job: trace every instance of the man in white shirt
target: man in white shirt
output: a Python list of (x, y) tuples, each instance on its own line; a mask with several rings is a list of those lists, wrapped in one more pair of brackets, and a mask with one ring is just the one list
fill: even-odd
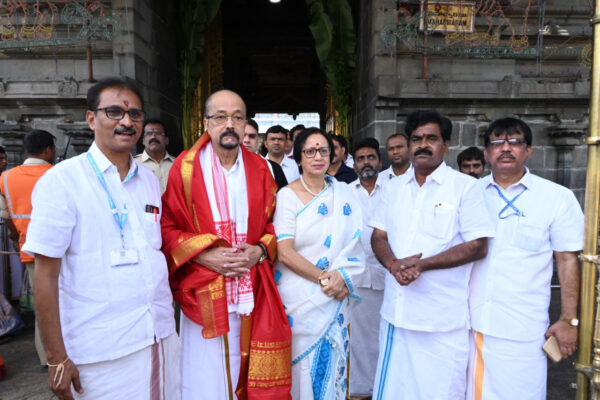
[(383, 178), (378, 174), (381, 168), (381, 163), (378, 140), (372, 138), (365, 138), (356, 147), (354, 153), (354, 168), (359, 178), (349, 184), (358, 199), (362, 209), (363, 223), (361, 241), (367, 258), (365, 271), (354, 279), (357, 294), (362, 300), (354, 309), (352, 314), (350, 342), (349, 393), (352, 398), (367, 398), (372, 396), (379, 349), (378, 335), (380, 316), (376, 311), (381, 308), (386, 271), (376, 258), (371, 247), (371, 237), (372, 229), (368, 224), (375, 210), (380, 206)]
[(407, 135), (404, 133), (396, 133), (387, 138), (386, 144), (386, 150), (388, 158), (390, 162), (390, 167), (380, 172), (380, 175), (388, 180), (398, 176), (402, 175), (408, 171), (411, 165), (410, 160)]
[(451, 121), (432, 110), (412, 112), (408, 117), (405, 129), (408, 137), (413, 172), (394, 179), (395, 185), (385, 184), (381, 203), (370, 223), (374, 229), (371, 242), (374, 253), (387, 269), (383, 304), (381, 309), (380, 350), (373, 399), (390, 399), (401, 393), (406, 399), (463, 399), (466, 391), (466, 373), (469, 350), (468, 283), (473, 261), (486, 256), (488, 238), (494, 235), (493, 226), (487, 215), (482, 194), (474, 179), (450, 168), (443, 162), (443, 156), (447, 153), (452, 127)]
[(117, 78), (107, 78), (97, 83), (88, 90), (86, 120), (96, 139), (88, 152), (60, 163), (42, 176), (36, 185), (32, 197), (33, 211), (23, 251), (35, 256), (35, 307), (48, 361), (48, 383), (58, 399), (145, 398), (179, 399), (179, 342), (175, 329), (174, 314), (165, 258), (161, 251), (160, 221), (161, 213), (160, 190), (157, 179), (150, 170), (138, 167), (129, 153), (140, 136), (144, 116), (142, 99), (137, 90), (130, 82)]
[[(493, 172), (479, 181), (478, 185), (483, 189), (488, 212), (496, 226), (496, 237), (490, 240), (487, 257), (476, 262), (472, 272), (469, 299), (472, 330), (469, 372), (468, 399), (545, 399), (547, 363), (542, 346), (547, 337), (554, 336), (558, 342), (563, 359), (575, 352), (577, 341), (577, 313), (579, 293), (579, 266), (577, 255), (583, 247), (584, 219), (580, 206), (572, 192), (566, 188), (530, 173), (525, 164), (532, 152), (532, 133), (526, 123), (516, 118), (504, 118), (492, 122), (486, 131), (484, 155)], [(553, 256), (556, 262), (561, 294), (561, 318), (549, 327), (550, 284), (553, 271)]]
[[(253, 119), (249, 118), (244, 129), (243, 144), (247, 150), (258, 155), (258, 123)], [(266, 161), (278, 187), (281, 188), (287, 185), (287, 181), (283, 170), (279, 164), (271, 160), (266, 159)]]
[(281, 166), (286, 177), (287, 182), (290, 183), (294, 181), (300, 177), (298, 166), (294, 160), (286, 156), (285, 151), (285, 147), (288, 137), (288, 131), (283, 127), (279, 125), (274, 125), (267, 129), (264, 143), (268, 153), (266, 156), (266, 160), (271, 160), (277, 163)]
[(165, 124), (160, 120), (156, 119), (149, 119), (144, 122), (143, 131), (143, 141), (144, 149), (143, 153), (137, 155), (133, 158), (137, 163), (150, 168), (159, 179), (162, 194), (166, 189), (169, 172), (175, 158), (167, 152), (166, 147), (169, 142), (168, 135), (165, 128)]

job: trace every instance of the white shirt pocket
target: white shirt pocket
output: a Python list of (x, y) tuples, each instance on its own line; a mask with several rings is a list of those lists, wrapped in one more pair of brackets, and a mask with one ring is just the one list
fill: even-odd
[(448, 240), (452, 238), (456, 229), (457, 213), (457, 207), (451, 203), (441, 202), (435, 202), (433, 208), (429, 214), (425, 219), (424, 231), (429, 235), (435, 238), (444, 239)]
[(513, 245), (521, 249), (534, 252), (538, 252), (543, 250), (542, 248), (548, 241), (548, 230), (544, 227), (536, 225), (532, 222), (523, 217), (519, 217), (519, 220), (515, 227), (515, 230), (513, 234)]
[(157, 214), (145, 212), (144, 211), (142, 221), (143, 225), (144, 233), (150, 245), (153, 249), (160, 250), (162, 244), (161, 231), (161, 223), (160, 225), (161, 214)]

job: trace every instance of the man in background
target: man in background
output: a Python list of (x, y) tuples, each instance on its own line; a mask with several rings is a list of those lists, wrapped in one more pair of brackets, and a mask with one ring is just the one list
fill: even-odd
[(288, 139), (288, 131), (280, 125), (274, 125), (267, 129), (265, 136), (264, 144), (268, 152), (266, 156), (266, 160), (271, 160), (279, 164), (283, 170), (283, 171), (289, 184), (300, 177), (298, 166), (294, 160), (286, 157), (285, 150), (286, 143)]
[[(31, 197), (35, 184), (52, 166), (55, 156), (55, 137), (47, 131), (41, 130), (32, 130), (25, 135), (24, 142), (27, 157), (23, 164), (4, 172), (0, 178), (0, 215), (6, 222), (9, 232), (9, 236), (16, 250), (20, 250), (25, 242), (32, 211)], [(21, 250), (20, 256), (21, 260), (26, 267), (29, 280), (33, 290), (34, 280), (34, 258)], [(41, 365), (46, 365), (47, 361), (39, 330), (38, 324), (36, 319), (35, 328), (35, 346)]]
[(160, 120), (156, 119), (149, 119), (144, 122), (143, 133), (143, 141), (144, 149), (143, 153), (137, 155), (133, 158), (136, 162), (151, 169), (158, 178), (160, 184), (162, 194), (166, 189), (169, 171), (175, 158), (166, 152), (166, 147), (169, 143), (169, 139), (165, 128), (165, 124)]
[(334, 156), (327, 173), (328, 174), (338, 180), (346, 183), (350, 183), (357, 179), (357, 175), (354, 170), (345, 164), (345, 161), (348, 148), (346, 140), (342, 135), (331, 135), (334, 147)]
[(390, 163), (390, 167), (385, 170), (381, 171), (380, 175), (384, 177), (388, 180), (406, 173), (411, 166), (409, 154), (408, 141), (406, 134), (402, 133), (396, 133), (387, 138), (386, 144), (386, 150), (388, 159)]
[[(244, 132), (243, 144), (247, 150), (253, 153), (258, 154), (258, 143), (259, 139), (258, 134), (259, 129), (256, 120), (249, 118), (247, 122)], [(274, 161), (266, 159), (272, 174), (279, 189), (280, 188), (286, 186), (288, 182), (281, 166)]]
[(485, 165), (485, 161), (484, 154), (479, 148), (473, 146), (466, 149), (457, 155), (457, 162), (460, 172), (470, 175), (477, 179), (481, 178), (483, 174)]

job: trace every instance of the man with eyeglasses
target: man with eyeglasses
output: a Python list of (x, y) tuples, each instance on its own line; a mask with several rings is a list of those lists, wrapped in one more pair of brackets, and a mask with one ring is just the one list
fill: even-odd
[(300, 177), (300, 174), (298, 166), (294, 160), (286, 156), (285, 151), (285, 146), (288, 139), (288, 130), (279, 125), (274, 125), (267, 129), (264, 144), (268, 151), (266, 158), (267, 160), (271, 160), (279, 164), (282, 168), (286, 177), (287, 182), (290, 183), (294, 181)]
[(137, 155), (133, 158), (137, 163), (145, 166), (151, 169), (158, 178), (160, 183), (161, 193), (165, 192), (169, 172), (175, 158), (166, 152), (166, 147), (169, 143), (169, 139), (165, 128), (165, 124), (159, 119), (149, 119), (144, 122), (143, 131), (143, 141), (144, 149), (143, 153)]
[[(469, 301), (472, 328), (468, 399), (546, 399), (546, 385), (547, 361), (542, 349), (545, 340), (552, 335), (557, 341), (563, 358), (570, 356), (576, 350), (578, 331), (579, 265), (577, 256), (583, 247), (584, 220), (581, 208), (572, 192), (568, 189), (531, 173), (525, 165), (532, 152), (532, 134), (528, 124), (516, 118), (503, 118), (490, 123), (484, 137), (484, 154), (492, 173), (477, 182), (484, 192), (488, 213), (495, 223), (497, 234), (490, 242), (487, 257), (475, 263), (471, 276)], [(556, 262), (561, 294), (561, 317), (549, 327), (550, 284), (553, 272), (553, 257)]]
[(408, 114), (405, 127), (413, 169), (384, 185), (381, 202), (369, 224), (374, 228), (371, 240), (373, 250), (378, 259), (387, 269), (381, 314), (379, 359), (374, 387), (373, 399), (394, 399), (400, 392), (406, 399), (462, 399), (466, 392), (466, 374), (469, 350), (468, 282), (473, 262), (486, 256), (488, 238), (494, 236), (493, 225), (485, 210), (483, 195), (475, 179), (448, 167), (444, 161), (451, 138), (452, 122), (434, 110), (422, 110)]
[(167, 263), (161, 249), (161, 194), (158, 180), (150, 170), (138, 167), (130, 153), (141, 135), (144, 116), (142, 96), (131, 82), (118, 78), (105, 78), (88, 89), (86, 121), (94, 134), (94, 142), (87, 152), (60, 163), (44, 174), (36, 184), (32, 198), (33, 210), (23, 251), (35, 256), (35, 307), (48, 361), (48, 382), (57, 399), (142, 398), (158, 398), (165, 393), (167, 399), (180, 399), (180, 380), (179, 341), (175, 328), (173, 300), (169, 287)]
[(210, 399), (251, 398), (289, 399), (291, 385), (291, 331), (273, 277), (273, 263), (276, 253), (276, 241), (272, 222), (277, 188), (265, 160), (241, 146), (246, 120), (246, 105), (239, 95), (229, 90), (222, 90), (212, 94), (205, 102), (204, 123), (206, 131), (190, 149), (177, 157), (170, 173), (168, 186), (164, 196), (164, 213), (162, 222), (163, 250), (168, 259), (171, 289), (182, 310), (180, 328), (182, 344), (182, 395), (184, 400), (203, 398)]
[(380, 157), (379, 142), (373, 138), (365, 138), (356, 147), (354, 151), (354, 169), (359, 177), (349, 185), (359, 201), (362, 212), (363, 222), (361, 240), (366, 256), (365, 271), (353, 279), (356, 287), (356, 293), (363, 300), (354, 308), (350, 323), (351, 334), (350, 338), (349, 373), (349, 393), (352, 398), (368, 398), (372, 396), (379, 349), (378, 333), (380, 317), (378, 311), (381, 307), (385, 282), (385, 269), (376, 258), (371, 247), (371, 236), (373, 229), (368, 224), (375, 210), (380, 206), (382, 189), (384, 183), (387, 178), (379, 174), (382, 166)]

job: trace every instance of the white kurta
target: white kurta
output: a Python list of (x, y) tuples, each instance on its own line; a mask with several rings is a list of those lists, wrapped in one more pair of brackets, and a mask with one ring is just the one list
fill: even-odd
[(350, 315), (350, 309), (357, 298), (352, 278), (363, 270), (365, 261), (360, 240), (362, 222), (360, 209), (347, 185), (329, 178), (328, 186), (309, 203), (304, 206), (289, 187), (282, 188), (277, 195), (278, 206), (273, 217), (277, 240), (294, 240), (294, 249), (309, 261), (323, 270), (336, 270), (341, 273), (350, 292), (350, 298), (340, 301), (325, 295), (318, 284), (301, 277), (279, 261), (276, 265), (275, 278), (292, 330), (292, 398), (299, 400), (323, 400), (344, 399), (346, 394), (347, 354), (349, 344), (347, 327)]

